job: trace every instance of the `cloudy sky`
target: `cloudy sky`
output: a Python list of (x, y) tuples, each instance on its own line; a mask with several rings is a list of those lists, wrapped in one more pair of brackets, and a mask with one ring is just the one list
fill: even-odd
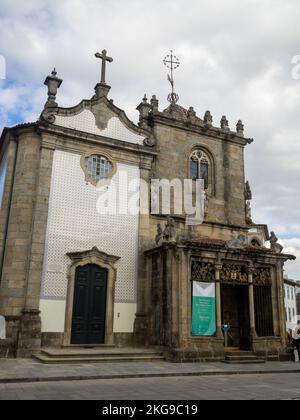
[(255, 139), (255, 143), (246, 149), (246, 171), (253, 190), (253, 218), (258, 223), (267, 223), (280, 237), (286, 251), (298, 255), (298, 262), (287, 264), (287, 274), (300, 280), (300, 187), (300, 79), (293, 77), (299, 73), (292, 63), (293, 57), (300, 55), (300, 0), (127, 0), (28, 0), (24, 3), (17, 0), (0, 0), (0, 53), (6, 60), (6, 80), (0, 80), (0, 129), (24, 121), (35, 121), (46, 99), (46, 89), (43, 85), (44, 79), (54, 66), (64, 81), (58, 96), (60, 106), (72, 106), (81, 100), (92, 96), (94, 86), (99, 81), (100, 63), (94, 58), (94, 53), (105, 48), (115, 58), (108, 71), (108, 82), (112, 85), (111, 96), (117, 105), (125, 110), (130, 118), (136, 122), (138, 117), (135, 109), (144, 94), (158, 96), (161, 108), (166, 106), (166, 96), (170, 91), (162, 58), (173, 48), (182, 62), (176, 73), (176, 89), (180, 96), (180, 104), (186, 107), (193, 106), (201, 118), (207, 109), (212, 112), (216, 126), (223, 115), (227, 115), (233, 129), (239, 118), (245, 122), (246, 135)]

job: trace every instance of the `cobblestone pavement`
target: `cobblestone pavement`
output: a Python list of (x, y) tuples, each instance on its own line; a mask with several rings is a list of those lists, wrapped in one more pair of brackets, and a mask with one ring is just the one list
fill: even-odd
[(180, 364), (164, 362), (110, 363), (99, 363), (67, 364), (46, 365), (29, 359), (0, 359), (0, 383), (29, 381), (46, 381), (55, 380), (60, 381), (86, 379), (129, 378), (148, 376), (156, 376), (161, 377), (165, 376), (212, 375), (225, 375), (252, 373), (252, 374), (263, 373), (291, 372), (300, 373), (300, 363), (286, 362), (271, 362), (260, 365), (256, 364), (246, 365), (228, 365), (221, 363), (188, 363)]
[(40, 383), (4, 384), (0, 384), (0, 400), (21, 400), (25, 399), (36, 400), (110, 400), (114, 399), (123, 400), (129, 399), (136, 400), (174, 400), (178, 399), (189, 400), (193, 399), (198, 400), (269, 400), (292, 399), (300, 400), (300, 388), (299, 373), (280, 373), (278, 374), (249, 375), (219, 376), (152, 378), (94, 380)]

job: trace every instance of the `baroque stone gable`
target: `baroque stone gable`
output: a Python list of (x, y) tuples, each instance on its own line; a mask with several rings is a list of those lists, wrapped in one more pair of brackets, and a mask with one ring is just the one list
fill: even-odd
[(71, 108), (51, 107), (46, 107), (41, 116), (40, 120), (53, 125), (84, 133), (88, 133), (129, 143), (153, 147), (156, 142), (150, 130), (139, 127), (129, 120), (125, 112), (114, 105), (112, 100), (107, 99), (107, 97), (103, 97), (90, 100), (84, 100), (79, 104)]

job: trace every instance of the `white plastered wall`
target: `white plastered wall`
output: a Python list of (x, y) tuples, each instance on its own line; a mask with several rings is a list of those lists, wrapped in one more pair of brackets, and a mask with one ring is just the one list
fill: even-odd
[[(130, 214), (124, 215), (102, 215), (98, 213), (96, 205), (100, 194), (96, 187), (86, 183), (84, 173), (80, 165), (80, 155), (63, 151), (55, 151), (54, 156), (48, 219), (40, 306), (42, 323), (42, 332), (64, 332), (67, 285), (67, 272), (70, 261), (66, 254), (70, 252), (86, 251), (96, 246), (100, 251), (120, 257), (120, 260), (116, 263), (117, 273), (115, 300), (114, 332), (132, 332), (136, 310), (136, 294), (138, 251), (138, 230), (139, 216)], [(115, 185), (119, 186), (119, 173), (124, 178), (125, 173), (129, 182), (139, 179), (140, 173), (138, 166), (118, 163), (116, 173), (113, 178)], [(125, 196), (120, 196), (122, 201)]]

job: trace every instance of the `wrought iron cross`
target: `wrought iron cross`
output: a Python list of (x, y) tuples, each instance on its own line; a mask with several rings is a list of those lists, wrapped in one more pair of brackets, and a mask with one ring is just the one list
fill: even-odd
[(102, 60), (101, 77), (101, 82), (102, 84), (106, 84), (106, 80), (105, 82), (106, 76), (106, 62), (113, 62), (113, 58), (107, 56), (107, 51), (105, 50), (103, 50), (101, 54), (96, 52), (95, 57), (100, 59)]

